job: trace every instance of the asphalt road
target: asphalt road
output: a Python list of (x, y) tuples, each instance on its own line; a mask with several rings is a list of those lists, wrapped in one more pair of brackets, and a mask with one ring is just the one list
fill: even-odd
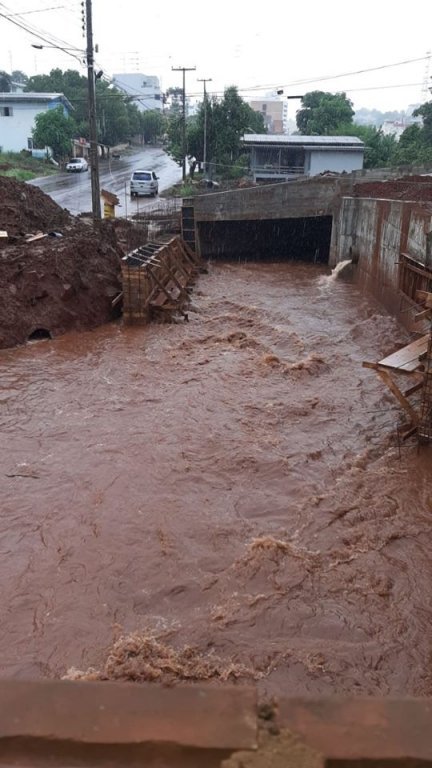
[[(159, 192), (163, 191), (181, 179), (181, 168), (160, 148), (146, 147), (132, 154), (126, 154), (119, 159), (100, 160), (99, 166), (100, 176), (100, 187), (116, 194), (120, 200), (120, 205), (116, 209), (116, 215), (125, 216), (147, 207), (155, 207), (155, 199), (147, 197), (141, 197), (131, 200), (129, 192), (129, 182), (132, 171), (138, 168), (154, 170), (159, 178)], [(29, 182), (40, 188), (57, 202), (62, 208), (66, 208), (74, 215), (91, 211), (91, 176), (89, 172), (71, 173), (61, 172), (52, 176), (37, 178)]]

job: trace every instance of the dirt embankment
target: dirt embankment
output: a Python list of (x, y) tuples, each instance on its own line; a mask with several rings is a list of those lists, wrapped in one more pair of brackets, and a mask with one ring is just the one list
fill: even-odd
[[(68, 330), (90, 328), (109, 321), (118, 310), (112, 308), (112, 300), (121, 290), (120, 260), (126, 251), (147, 240), (147, 230), (125, 221), (94, 223), (72, 217), (67, 210), (61, 208), (38, 188), (0, 176), (0, 230), (7, 231), (7, 237), (0, 238), (0, 288), (2, 299), (0, 306), (0, 348), (8, 347), (23, 343), (33, 335), (40, 333), (54, 337)], [(27, 236), (42, 232), (45, 237), (31, 241)]]
[(426, 175), (419, 175), (415, 176), (407, 176), (396, 179), (390, 179), (386, 181), (380, 181), (360, 183), (354, 186), (354, 196), (361, 197), (381, 198), (395, 200), (406, 200), (418, 202), (428, 202), (432, 201), (432, 176)]

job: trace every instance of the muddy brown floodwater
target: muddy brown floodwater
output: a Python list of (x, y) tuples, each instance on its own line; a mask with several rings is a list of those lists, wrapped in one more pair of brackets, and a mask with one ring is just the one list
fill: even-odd
[[(394, 433), (400, 411), (372, 371), (361, 368), (362, 359), (374, 360), (394, 350), (407, 336), (392, 318), (354, 286), (331, 278), (324, 268), (298, 264), (213, 265), (195, 286), (190, 323), (129, 328), (116, 325), (2, 352), (1, 532), (0, 585), (1, 593), (0, 654), (1, 676), (62, 676), (69, 669), (102, 668), (109, 646), (121, 631), (160, 641), (174, 653), (188, 646), (226, 666), (218, 679), (228, 679), (235, 668), (257, 680), (262, 693), (431, 694), (432, 557), (430, 454), (411, 443), (399, 455)], [(193, 656), (182, 650), (185, 673), (171, 663), (171, 676), (192, 679)]]

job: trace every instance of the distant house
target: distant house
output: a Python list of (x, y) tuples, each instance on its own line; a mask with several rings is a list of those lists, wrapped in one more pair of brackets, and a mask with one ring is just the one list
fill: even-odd
[(356, 137), (338, 136), (310, 136), (275, 134), (245, 134), (242, 139), (242, 144), (250, 150), (250, 167), (254, 181), (261, 180), (288, 180), (304, 176), (313, 176), (327, 171), (339, 173), (363, 169), (364, 143)]
[(37, 114), (62, 106), (65, 114), (69, 115), (73, 109), (72, 105), (62, 93), (40, 93), (0, 92), (0, 147), (2, 151), (9, 151), (18, 152), (24, 149), (29, 150), (33, 149), (32, 129), (35, 125), (35, 118)]
[(131, 98), (141, 112), (151, 110), (157, 110), (162, 111), (163, 105), (162, 97), (158, 78), (155, 76), (151, 76), (139, 73), (121, 73), (113, 75), (113, 83), (117, 89), (121, 90)]

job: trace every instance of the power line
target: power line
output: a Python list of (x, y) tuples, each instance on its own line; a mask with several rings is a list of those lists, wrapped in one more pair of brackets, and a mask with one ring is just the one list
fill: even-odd
[[(427, 54), (426, 56), (415, 58), (369, 68), (361, 69), (349, 72), (345, 72), (333, 75), (319, 76), (311, 78), (295, 80), (284, 84), (278, 83), (240, 87), (237, 88), (238, 91), (243, 93), (252, 91), (256, 91), (270, 89), (277, 90), (275, 89), (287, 88), (295, 86), (335, 79), (378, 71), (390, 68), (428, 60), (432, 57), (432, 54)], [(211, 92), (215, 95), (223, 94), (225, 89)], [(195, 96), (199, 94), (189, 94)], [(365, 90), (369, 90), (367, 87)]]
[(63, 5), (59, 6), (57, 6), (45, 8), (36, 9), (27, 11), (22, 11), (18, 13), (12, 13), (7, 16), (7, 18), (18, 16), (28, 15), (36, 13), (52, 11), (53, 10), (63, 9), (66, 7)]
[[(7, 13), (0, 11), (0, 18), (3, 18), (24, 31), (49, 45), (53, 45), (63, 52), (75, 58), (82, 64), (82, 59), (70, 51), (76, 48), (69, 43), (48, 33), (43, 30), (39, 30), (37, 27), (28, 24), (23, 21), (19, 21), (14, 18), (11, 18), (11, 9), (7, 7), (4, 3), (0, 2), (1, 8), (4, 8)], [(75, 50), (80, 51), (77, 47)]]
[(254, 86), (247, 88), (242, 88), (243, 91), (252, 90), (260, 90), (264, 88), (275, 87), (282, 88), (329, 80), (338, 79), (343, 77), (354, 76), (360, 74), (364, 74), (369, 72), (373, 72), (417, 62), (424, 61), (431, 58), (431, 54), (427, 54), (426, 56), (403, 60), (389, 64), (380, 65), (375, 67), (366, 68), (332, 75), (320, 76), (312, 78), (302, 79), (296, 80), (286, 84), (279, 84), (276, 86)]

